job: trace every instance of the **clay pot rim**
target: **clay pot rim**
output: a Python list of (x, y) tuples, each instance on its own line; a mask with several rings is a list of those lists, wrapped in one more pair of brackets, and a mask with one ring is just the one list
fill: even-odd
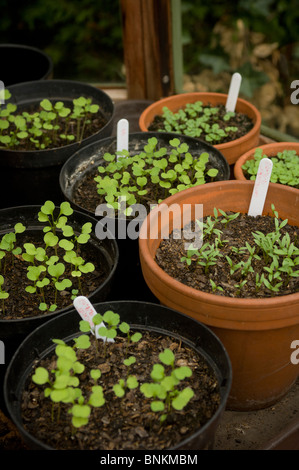
[[(295, 142), (274, 142), (258, 146), (248, 151), (241, 156), (236, 162), (234, 166), (234, 175), (237, 180), (245, 181), (249, 181), (244, 175), (243, 171), (242, 166), (248, 160), (253, 159), (256, 149), (261, 148), (266, 155), (268, 150), (270, 151), (268, 157), (270, 158), (275, 156), (277, 152), (280, 152), (284, 150), (289, 150), (293, 149), (299, 151), (299, 143)], [(282, 185), (279, 183), (271, 183), (276, 184)], [(283, 186), (288, 186), (287, 184)]]
[[(167, 106), (167, 102), (168, 103), (174, 100), (179, 100), (183, 95), (188, 103), (188, 98), (193, 98), (195, 97), (199, 100), (204, 97), (214, 96), (220, 99), (224, 103), (226, 102), (227, 94), (222, 93), (206, 92), (192, 92), (188, 93), (185, 93), (173, 95), (162, 99), (153, 103), (146, 108), (141, 114), (139, 120), (139, 126), (142, 132), (148, 132), (148, 128), (144, 125), (145, 116), (158, 106), (163, 102), (163, 106)], [(248, 133), (241, 137), (232, 141), (220, 144), (215, 144), (214, 147), (221, 151), (222, 150), (228, 149), (233, 145), (240, 145), (249, 138), (260, 130), (261, 123), (262, 119), (260, 113), (256, 107), (248, 101), (242, 98), (238, 98), (236, 108), (237, 110), (239, 104), (246, 106), (253, 114), (255, 118), (254, 126)], [(189, 102), (196, 102), (193, 100)]]
[[(187, 286), (174, 279), (158, 266), (151, 254), (148, 247), (148, 241), (146, 237), (150, 224), (145, 221), (141, 227), (139, 241), (139, 248), (142, 253), (143, 261), (158, 278), (166, 285), (179, 292), (183, 296), (191, 298), (194, 302), (199, 301), (214, 305), (217, 308), (224, 306), (223, 312), (218, 313), (218, 319), (229, 320), (242, 323), (247, 322), (255, 323), (270, 322), (263, 314), (260, 318), (254, 318), (246, 317), (246, 309), (250, 309), (254, 308), (262, 310), (271, 307), (272, 313), (277, 308), (299, 303), (299, 292), (286, 295), (260, 299), (246, 298), (233, 298), (204, 292)], [(254, 181), (236, 181), (231, 180), (227, 181), (209, 183), (211, 191), (220, 186), (229, 186), (234, 185), (241, 186), (253, 186)], [(298, 313), (289, 317), (287, 307), (285, 312), (278, 318), (273, 319), (273, 323), (283, 318), (289, 318), (289, 323), (294, 324), (299, 322)], [(228, 319), (226, 308), (233, 308), (244, 309), (244, 315), (239, 318), (235, 318), (236, 310)], [(297, 189), (271, 183), (269, 185), (274, 187), (281, 186), (282, 191), (290, 193), (297, 197)], [(189, 194), (200, 187), (183, 190), (180, 194), (184, 193), (184, 199), (188, 199)], [(168, 198), (163, 202), (170, 205), (175, 202), (177, 194)], [(148, 216), (146, 220), (149, 221), (149, 217), (157, 211), (158, 206)]]

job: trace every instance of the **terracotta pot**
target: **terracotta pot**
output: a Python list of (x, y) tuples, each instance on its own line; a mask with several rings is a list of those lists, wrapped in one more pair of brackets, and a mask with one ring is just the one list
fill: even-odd
[[(193, 103), (197, 101), (201, 101), (205, 104), (217, 105), (226, 103), (227, 98), (227, 94), (209, 92), (205, 93), (197, 92), (192, 93), (184, 93), (168, 97), (155, 102), (145, 109), (140, 116), (139, 123), (140, 129), (145, 132), (153, 121), (156, 115), (162, 114), (163, 107), (166, 106), (172, 111), (176, 111), (184, 107), (188, 103)], [(253, 120), (255, 126), (245, 136), (230, 142), (214, 145), (224, 156), (227, 160), (229, 164), (234, 164), (241, 155), (257, 145), (258, 146), (261, 122), (261, 115), (254, 105), (243, 99), (240, 98), (237, 100), (236, 111), (243, 113)]]
[[(270, 158), (276, 156), (278, 152), (282, 152), (285, 150), (296, 150), (297, 154), (299, 154), (299, 143), (285, 142), (274, 142), (268, 144), (262, 145), (257, 148), (261, 148), (264, 154)], [(247, 179), (243, 172), (242, 166), (249, 160), (253, 159), (256, 148), (255, 147), (242, 155), (237, 161), (234, 166), (234, 175), (237, 180), (241, 180), (246, 181)]]
[[(155, 261), (155, 254), (161, 240), (161, 230), (166, 227), (165, 238), (167, 231), (168, 220), (164, 217), (162, 227), (156, 227), (160, 205), (147, 218), (141, 227), (139, 245), (141, 265), (144, 277), (149, 287), (161, 303), (184, 313), (209, 326), (221, 340), (229, 353), (233, 369), (233, 382), (227, 408), (239, 410), (252, 410), (266, 407), (280, 399), (290, 388), (298, 376), (299, 369), (290, 362), (291, 342), (299, 338), (299, 293), (264, 299), (243, 299), (218, 296), (193, 289), (177, 281), (164, 272)], [(182, 228), (181, 213), (183, 204), (203, 204), (203, 216), (212, 215), (214, 207), (222, 209), (247, 213), (254, 183), (253, 181), (224, 181), (209, 184), (204, 187), (193, 188), (180, 192), (164, 201), (168, 205), (177, 204), (177, 215)], [(275, 204), (276, 209), (282, 218), (288, 218), (290, 224), (299, 226), (299, 201), (297, 189), (270, 183), (263, 214), (271, 214), (271, 203)]]

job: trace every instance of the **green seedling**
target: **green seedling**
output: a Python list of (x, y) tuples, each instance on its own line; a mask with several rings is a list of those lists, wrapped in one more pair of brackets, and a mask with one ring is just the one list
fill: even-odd
[(203, 266), (205, 274), (208, 275), (208, 274), (210, 267), (216, 265), (219, 259), (219, 258), (223, 256), (220, 251), (220, 249), (215, 245), (217, 244), (209, 244), (207, 243), (203, 245), (199, 251), (199, 255), (196, 262), (199, 265)]
[[(27, 267), (27, 278), (31, 281), (33, 281), (33, 285), (29, 285), (25, 287), (26, 292), (31, 293), (29, 294), (34, 294), (39, 291), (41, 300), (39, 307), (40, 310), (43, 311), (47, 310), (47, 305), (45, 301), (44, 287), (50, 284), (50, 279), (44, 276), (46, 271), (46, 267), (42, 265), (36, 266), (32, 265)], [(53, 311), (56, 309), (56, 305), (52, 305), (49, 309), (49, 311)]]
[[(80, 428), (88, 423), (94, 407), (100, 407), (106, 404), (105, 392), (111, 397), (111, 389), (118, 398), (123, 399), (128, 391), (135, 393), (141, 392), (149, 401), (149, 405), (154, 413), (158, 414), (161, 424), (165, 421), (170, 412), (184, 409), (195, 393), (189, 387), (184, 387), (184, 381), (193, 374), (188, 366), (176, 367), (175, 355), (171, 349), (164, 349), (159, 355), (160, 363), (154, 363), (151, 373), (152, 382), (140, 384), (136, 376), (130, 373), (130, 369), (136, 362), (136, 357), (132, 355), (122, 360), (125, 367), (125, 376), (121, 378), (114, 384), (109, 383), (108, 389), (98, 383), (102, 376), (101, 371), (97, 368), (92, 368), (89, 372), (92, 383), (88, 387), (88, 397), (80, 382), (83, 374), (88, 377), (88, 372), (85, 367), (78, 359), (78, 349), (86, 349), (91, 347), (88, 334), (83, 334), (73, 339), (73, 346), (69, 345), (60, 339), (54, 339), (56, 360), (50, 363), (56, 365), (50, 370), (37, 365), (32, 376), (32, 381), (37, 385), (43, 387), (45, 398), (49, 398), (52, 403), (52, 420), (54, 420), (54, 406), (58, 407), (57, 420), (59, 420), (62, 403), (70, 405), (67, 412), (71, 417), (72, 425), (74, 429)], [(95, 332), (95, 325), (105, 320), (109, 326), (109, 331), (115, 331), (117, 326), (122, 326), (123, 331), (126, 335), (130, 330), (125, 322), (120, 322), (120, 316), (112, 311), (107, 311), (103, 315), (97, 314), (93, 317), (94, 323), (91, 327), (88, 321), (80, 321), (80, 330), (86, 333)], [(131, 344), (136, 343), (141, 336), (135, 334), (128, 334)], [(112, 337), (116, 338), (113, 332)], [(124, 404), (121, 400), (120, 405)]]
[(3, 286), (5, 281), (3, 276), (1, 274), (0, 277), (0, 298), (2, 301), (2, 312), (4, 315), (5, 311), (5, 303), (4, 301), (9, 297), (9, 293), (5, 291)]
[[(278, 293), (282, 286), (287, 286), (292, 279), (299, 277), (299, 252), (298, 241), (291, 242), (289, 232), (282, 234), (282, 230), (289, 220), (280, 220), (273, 204), (271, 208), (273, 213), (274, 228), (272, 232), (266, 233), (258, 231), (252, 232), (253, 244), (245, 242), (245, 246), (237, 247), (226, 247), (228, 240), (222, 240), (223, 231), (217, 227), (221, 226), (225, 227), (239, 216), (239, 213), (229, 214), (222, 210), (214, 208), (214, 216), (207, 216), (204, 222), (196, 220), (203, 234), (203, 240), (207, 239), (211, 242), (205, 242), (199, 250), (195, 249), (190, 244), (185, 256), (181, 257), (181, 261), (192, 267), (192, 271), (198, 266), (202, 267), (204, 274), (208, 277), (212, 293), (221, 293), (223, 289), (217, 286), (213, 276), (213, 268), (221, 258), (221, 264), (225, 261), (228, 265), (230, 280), (236, 291), (237, 297), (241, 294), (245, 285), (248, 281), (255, 282), (256, 292), (264, 285), (271, 291), (271, 295)], [(264, 273), (255, 275), (255, 261), (263, 262), (263, 268)]]
[(72, 425), (76, 428), (80, 428), (88, 423), (91, 412), (92, 407), (98, 408), (105, 404), (105, 399), (103, 393), (103, 387), (97, 384), (98, 379), (101, 377), (101, 373), (99, 369), (92, 369), (90, 372), (90, 376), (94, 383), (94, 384), (91, 388), (92, 392), (88, 399), (84, 399), (83, 395), (81, 393), (77, 398), (77, 404), (74, 399), (72, 408), (67, 412), (72, 415)]
[(243, 280), (239, 283), (235, 284), (234, 286), (236, 290), (236, 296), (239, 296), (242, 290), (247, 282), (247, 280), (245, 279)]
[[(79, 362), (74, 348), (79, 348), (79, 338), (75, 339), (73, 347), (67, 345), (61, 340), (53, 340), (57, 345), (55, 351), (57, 356), (56, 367), (51, 373), (53, 377), (51, 382), (48, 371), (43, 368), (37, 368), (33, 377), (33, 381), (39, 385), (47, 383), (51, 386), (45, 389), (45, 396), (49, 396), (54, 403), (61, 402), (74, 404), (77, 400), (77, 405), (81, 406), (85, 403), (79, 386), (80, 382), (77, 376), (83, 373), (85, 369), (84, 365)], [(98, 386), (96, 382), (100, 376), (100, 371), (92, 370), (90, 374), (95, 384), (92, 387), (92, 392), (86, 405), (98, 406), (102, 406), (104, 402), (102, 387)], [(72, 419), (73, 425), (76, 427), (86, 424), (85, 420), (76, 419)], [(76, 408), (69, 411), (75, 418), (80, 418), (80, 409)], [(85, 345), (84, 349), (89, 346)], [(80, 347), (84, 345), (80, 344)]]
[[(299, 157), (295, 150), (285, 150), (278, 152), (276, 156), (271, 156), (271, 160), (273, 164), (270, 180), (270, 182), (287, 185), (299, 189)], [(262, 159), (267, 157), (261, 148), (255, 149), (255, 151), (252, 159), (246, 161), (242, 166), (244, 172), (246, 177), (251, 180), (255, 180), (257, 173), (259, 164)]]
[(13, 231), (7, 233), (2, 236), (0, 243), (0, 260), (5, 259), (5, 262), (3, 271), (5, 274), (6, 266), (6, 254), (10, 253), (10, 258), (13, 265), (14, 260), (14, 256), (20, 255), (22, 251), (21, 247), (16, 246), (17, 238), (17, 234), (23, 233), (27, 228), (21, 223), (17, 223), (14, 227)]
[(184, 262), (188, 265), (186, 266), (191, 266), (192, 262), (198, 259), (199, 255), (199, 253), (198, 249), (194, 248), (192, 244), (190, 244), (187, 250), (186, 256), (181, 257), (181, 262)]
[(210, 278), (210, 283), (212, 288), (212, 292), (214, 292), (214, 293), (218, 291), (224, 292), (224, 290), (221, 286), (217, 286), (215, 282), (211, 279)]
[[(53, 404), (58, 403), (71, 403), (76, 398), (81, 395), (81, 390), (78, 388), (79, 384), (79, 380), (76, 374), (81, 374), (84, 370), (84, 365), (78, 361), (74, 349), (66, 344), (61, 340), (53, 340), (54, 343), (57, 343), (55, 350), (57, 356), (56, 369), (51, 370), (51, 375), (44, 367), (38, 367), (32, 377), (33, 382), (39, 385), (47, 385), (44, 391), (45, 397), (49, 397)], [(52, 405), (52, 419), (54, 419), (54, 408)], [(59, 418), (60, 406), (59, 408), (58, 416)]]
[[(58, 292), (67, 291), (72, 287), (72, 298), (80, 292), (84, 296), (80, 278), (95, 270), (94, 264), (86, 260), (80, 255), (82, 246), (89, 242), (92, 224), (88, 222), (83, 225), (79, 233), (74, 233), (72, 226), (68, 222), (68, 218), (73, 212), (69, 203), (63, 202), (57, 210), (52, 201), (46, 201), (38, 213), (38, 220), (44, 225), (43, 246), (38, 246), (31, 242), (24, 243), (23, 247), (17, 245), (17, 235), (25, 232), (26, 228), (22, 223), (17, 223), (12, 231), (5, 234), (0, 241), (0, 273), (5, 274), (9, 255), (12, 260), (17, 257), (27, 268), (27, 278), (31, 283), (25, 286), (26, 293), (36, 296), (41, 311), (55, 311), (57, 307), (57, 298)], [(77, 279), (78, 286), (72, 286), (75, 281), (71, 281), (69, 271), (73, 279)], [(53, 298), (54, 293), (54, 301), (48, 299)], [(71, 269), (67, 264), (71, 264)]]
[(131, 390), (137, 388), (139, 384), (137, 379), (135, 375), (131, 375), (129, 374), (129, 370), (130, 366), (136, 362), (136, 358), (134, 356), (130, 356), (130, 357), (124, 360), (123, 362), (126, 367), (127, 367), (127, 371), (126, 378), (122, 379), (124, 378), (119, 379), (118, 383), (113, 386), (113, 390), (116, 396), (120, 397), (124, 396), (127, 390)]
[[(187, 366), (175, 367), (175, 357), (173, 353), (170, 349), (165, 349), (159, 356), (161, 363), (154, 364), (151, 373), (152, 383), (145, 383), (141, 385), (140, 390), (146, 398), (152, 399), (151, 404), (151, 408), (153, 412), (161, 413), (160, 418), (161, 423), (165, 421), (172, 408), (176, 410), (182, 410), (194, 395), (193, 390), (189, 387), (180, 390), (179, 385), (184, 379), (192, 375), (191, 369)], [(169, 375), (165, 372), (165, 368), (162, 364), (166, 366), (170, 367), (171, 371)]]
[(55, 212), (55, 206), (53, 202), (48, 200), (44, 204), (41, 208), (38, 214), (38, 220), (43, 223), (47, 224), (44, 228), (44, 232), (52, 231), (53, 234), (56, 235), (56, 230), (60, 228), (63, 232), (64, 236), (69, 236), (69, 232), (73, 236), (73, 229), (67, 225), (67, 217), (73, 214), (73, 210), (68, 202), (62, 202), (60, 205), (60, 209), (56, 219), (54, 214)]
[(140, 332), (130, 333), (130, 327), (128, 323), (124, 322), (121, 322), (119, 326), (119, 330), (127, 336), (127, 350), (128, 352), (128, 348), (131, 343), (133, 344), (138, 342), (142, 337), (142, 335)]
[(218, 209), (219, 212), (222, 216), (221, 223), (225, 225), (223, 226), (226, 227), (227, 226), (229, 222), (235, 220), (240, 214), (239, 212), (229, 215), (224, 211), (220, 209)]
[[(163, 107), (161, 116), (164, 128), (164, 131), (177, 133), (201, 139), (207, 142), (216, 144), (221, 143), (224, 139), (231, 140), (235, 139), (234, 134), (238, 129), (237, 125), (230, 126), (226, 125), (231, 119), (235, 117), (235, 113), (226, 113), (221, 120), (218, 107), (204, 106), (202, 102), (198, 101), (194, 103), (187, 103), (185, 107), (175, 112), (171, 111), (167, 106)], [(219, 125), (220, 120), (224, 125), (222, 126)]]

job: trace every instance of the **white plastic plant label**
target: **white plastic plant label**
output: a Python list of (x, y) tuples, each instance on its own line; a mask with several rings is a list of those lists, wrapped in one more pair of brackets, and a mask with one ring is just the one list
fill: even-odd
[(101, 327), (106, 326), (103, 322), (95, 327), (93, 323), (92, 319), (97, 313), (90, 301), (89, 301), (87, 297), (83, 296), (79, 296), (74, 299), (73, 304), (75, 308), (83, 320), (88, 321), (92, 328), (95, 328), (95, 336), (98, 338), (102, 339), (104, 341), (109, 341), (114, 342), (113, 338), (108, 338), (100, 336), (97, 332), (97, 330)]
[(242, 78), (240, 74), (236, 72), (232, 76), (228, 93), (226, 104), (226, 111), (229, 112), (234, 112), (235, 110), (236, 104), (238, 99)]
[(118, 121), (117, 126), (117, 151), (119, 151), (128, 150), (129, 132), (129, 124), (127, 119), (122, 119)]
[(256, 177), (252, 195), (248, 212), (248, 215), (255, 217), (262, 214), (267, 193), (269, 185), (273, 164), (273, 162), (268, 158), (261, 159)]

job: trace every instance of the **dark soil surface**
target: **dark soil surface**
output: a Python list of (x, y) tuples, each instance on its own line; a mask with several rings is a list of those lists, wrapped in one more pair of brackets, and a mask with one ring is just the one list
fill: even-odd
[[(224, 104), (220, 104), (216, 106), (219, 108), (217, 115), (211, 115), (211, 119), (206, 122), (211, 126), (215, 123), (217, 123), (221, 129), (225, 129), (227, 127), (235, 127), (239, 128), (235, 131), (229, 131), (227, 136), (223, 137), (219, 140), (209, 141), (211, 145), (226, 143), (237, 139), (245, 135), (252, 129), (254, 125), (252, 120), (246, 115), (242, 113), (235, 112), (235, 115), (231, 117), (228, 121), (223, 120), (223, 116), (227, 113)], [(162, 115), (157, 115), (151, 124), (148, 128), (148, 130), (153, 132), (160, 131), (165, 131), (165, 127), (164, 120)], [(207, 141), (206, 138), (207, 134), (204, 130), (199, 138), (200, 140)], [(216, 105), (206, 105), (202, 108), (214, 108)], [(197, 115), (191, 119), (196, 119), (196, 117), (200, 117), (204, 114), (202, 112)], [(179, 125), (184, 122), (179, 120), (178, 123)], [(170, 132), (176, 132), (174, 129)]]
[[(162, 240), (156, 254), (156, 260), (159, 266), (169, 275), (180, 282), (190, 287), (206, 292), (229, 297), (258, 298), (270, 297), (274, 295), (284, 295), (299, 292), (299, 276), (288, 278), (287, 273), (281, 273), (281, 285), (278, 292), (273, 292), (263, 284), (256, 289), (256, 274), (264, 274), (268, 279), (268, 274), (263, 268), (271, 265), (271, 261), (265, 264), (264, 258), (260, 252), (256, 251), (260, 259), (253, 258), (251, 264), (253, 271), (242, 277), (240, 268), (231, 274), (229, 263), (225, 260), (228, 255), (235, 265), (242, 261), (247, 261), (249, 257), (248, 251), (240, 254), (232, 251), (232, 247), (239, 249), (245, 246), (246, 241), (254, 247), (253, 232), (259, 231), (266, 234), (274, 231), (274, 218), (269, 216), (250, 217), (246, 214), (241, 214), (234, 220), (229, 222), (226, 227), (221, 223), (222, 215), (219, 219), (216, 228), (222, 231), (221, 239), (226, 241), (219, 249), (222, 256), (218, 257), (215, 263), (205, 271), (205, 267), (197, 264), (197, 255), (193, 256), (189, 267), (185, 261), (181, 261), (182, 257), (186, 256), (185, 243), (190, 243), (190, 239), (186, 238), (188, 226), (178, 235), (173, 232), (168, 239)], [(281, 237), (287, 232), (291, 240), (299, 249), (298, 227), (287, 225), (281, 228)], [(203, 247), (207, 241), (212, 244), (216, 238), (214, 234), (210, 239), (203, 237)], [(246, 278), (246, 284), (240, 289), (235, 285), (239, 285)], [(212, 280), (218, 288), (214, 292), (210, 280)], [(274, 280), (271, 284), (276, 285), (279, 280)], [(194, 234), (194, 223), (191, 228)], [(204, 217), (204, 224), (208, 218)]]
[[(41, 299), (39, 293), (29, 293), (25, 291), (25, 287), (34, 283), (27, 278), (27, 268), (29, 263), (25, 262), (20, 255), (13, 257), (13, 264), (8, 262), (6, 264), (5, 274), (3, 273), (5, 280), (4, 287), (5, 291), (9, 293), (9, 297), (0, 305), (0, 320), (9, 320), (13, 319), (31, 317), (42, 314), (39, 306)], [(85, 261), (93, 262), (95, 269), (92, 273), (83, 274), (80, 279), (71, 276), (70, 264), (65, 262), (66, 270), (60, 280), (67, 278), (72, 280), (73, 284), (70, 288), (57, 292), (57, 300), (56, 298), (57, 311), (67, 307), (72, 304), (71, 295), (72, 289), (79, 289), (79, 281), (81, 284), (83, 295), (89, 296), (93, 292), (101, 285), (108, 276), (110, 271), (104, 256), (99, 256), (100, 252), (90, 245), (81, 245), (79, 253)], [(42, 246), (38, 234), (27, 235), (23, 234), (18, 234), (18, 243), (20, 247), (27, 242), (33, 243), (37, 246)], [(45, 297), (48, 305), (54, 303), (55, 290), (52, 285), (44, 287)], [(47, 252), (51, 257), (51, 248)], [(57, 253), (64, 254), (62, 250)], [(44, 312), (45, 316), (48, 313)]]
[[(37, 386), (31, 381), (23, 394), (22, 417), (26, 429), (40, 440), (57, 449), (121, 450), (148, 449), (168, 449), (185, 439), (207, 422), (219, 407), (220, 399), (217, 379), (210, 367), (192, 348), (176, 339), (163, 336), (156, 333), (141, 330), (142, 336), (138, 343), (131, 343), (127, 351), (127, 339), (117, 336), (115, 343), (109, 343), (105, 355), (103, 345), (97, 353), (94, 337), (90, 348), (78, 351), (79, 361), (85, 365), (85, 370), (80, 379), (80, 387), (85, 396), (89, 396), (92, 384), (88, 373), (89, 369), (99, 369), (102, 374), (97, 383), (103, 387), (106, 402), (102, 407), (92, 408), (88, 424), (76, 430), (72, 429), (71, 417), (66, 410), (71, 406), (61, 403), (59, 422), (57, 419), (57, 403), (54, 407), (54, 420), (51, 419), (52, 405), (50, 398), (45, 399), (42, 389), (45, 386)], [(186, 407), (181, 411), (170, 411), (166, 420), (162, 425), (159, 420), (159, 413), (151, 412), (150, 399), (144, 397), (138, 388), (126, 391), (125, 397), (119, 398), (114, 394), (112, 387), (121, 378), (125, 378), (128, 371), (122, 360), (132, 355), (136, 357), (136, 363), (130, 366), (129, 375), (135, 375), (139, 383), (151, 382), (150, 373), (154, 363), (160, 363), (158, 356), (167, 347), (174, 352), (176, 360), (175, 366), (188, 365), (192, 370), (192, 376), (181, 381), (179, 387), (191, 387), (194, 391), (194, 395)], [(55, 356), (48, 360), (46, 359), (37, 364), (52, 369), (55, 364)], [(170, 366), (165, 366), (165, 373), (170, 374)]]

